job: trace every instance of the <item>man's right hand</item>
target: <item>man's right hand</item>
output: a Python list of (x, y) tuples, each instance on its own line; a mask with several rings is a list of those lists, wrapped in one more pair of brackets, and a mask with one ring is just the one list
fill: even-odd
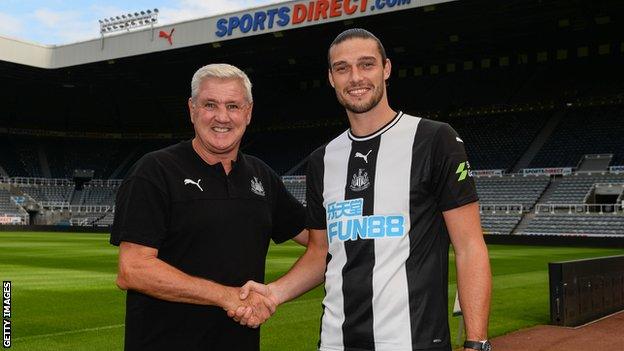
[[(239, 306), (236, 310), (227, 310), (229, 316), (242, 325), (246, 325), (252, 327), (256, 327), (268, 319), (274, 312), (279, 302), (278, 298), (272, 290), (270, 286), (252, 281), (249, 281), (240, 288), (240, 300), (245, 301), (252, 305), (258, 305), (258, 300), (262, 301), (269, 310), (271, 312), (269, 316), (263, 319), (266, 314), (259, 316), (248, 307), (244, 305)], [(260, 319), (261, 323), (257, 323)]]
[[(239, 299), (244, 300), (248, 299), (255, 293), (260, 294), (270, 302), (274, 308), (281, 304), (291, 300), (299, 296), (322, 283), (324, 279), (324, 274), (326, 267), (328, 248), (327, 234), (326, 230), (322, 230), (310, 229), (308, 237), (308, 244), (305, 252), (288, 272), (281, 278), (267, 285), (262, 284), (252, 281), (248, 281), (240, 290)], [(249, 325), (254, 326), (256, 321), (252, 320), (252, 312), (244, 308), (239, 308), (232, 310), (228, 309), (228, 315), (243, 325)]]
[(262, 294), (266, 291), (259, 288), (250, 288), (248, 283), (242, 288), (235, 288), (227, 287), (228, 298), (226, 298), (226, 303), (223, 307), (227, 312), (228, 316), (235, 319), (239, 324), (255, 328), (264, 323), (275, 311), (277, 305), (274, 300)]

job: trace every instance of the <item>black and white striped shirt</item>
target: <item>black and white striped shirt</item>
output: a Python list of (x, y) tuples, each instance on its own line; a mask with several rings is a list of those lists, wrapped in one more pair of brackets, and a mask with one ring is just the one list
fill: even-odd
[(375, 133), (364, 137), (357, 137), (346, 131), (310, 156), (307, 181), (308, 228), (326, 229), (329, 244), (319, 350), (451, 350), (447, 312), (448, 259), (449, 239), (442, 212), (477, 200), (474, 182), (470, 175), (463, 142), (448, 124), (415, 117), (399, 112), (392, 121)]

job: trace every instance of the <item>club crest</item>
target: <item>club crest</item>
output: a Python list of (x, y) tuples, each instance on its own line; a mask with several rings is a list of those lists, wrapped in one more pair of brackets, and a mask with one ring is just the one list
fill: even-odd
[(364, 171), (364, 169), (359, 169), (357, 174), (353, 175), (350, 187), (351, 190), (357, 192), (362, 191), (366, 189), (370, 186), (369, 178), (367, 172)]
[(261, 182), (257, 177), (253, 177), (253, 178), (251, 181), (251, 191), (258, 195), (263, 196), (265, 196), (265, 191)]

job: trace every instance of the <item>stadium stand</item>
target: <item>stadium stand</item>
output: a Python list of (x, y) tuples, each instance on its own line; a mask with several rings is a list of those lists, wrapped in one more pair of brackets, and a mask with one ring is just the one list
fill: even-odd
[(282, 179), (288, 191), (299, 201), (305, 205), (306, 203), (306, 180), (305, 176), (283, 176)]
[(114, 219), (114, 211), (110, 211), (106, 213), (104, 217), (99, 217), (99, 218), (95, 223), (96, 225), (101, 226), (112, 226)]
[(71, 177), (74, 169), (90, 169), (95, 171), (94, 177), (98, 179), (105, 179), (110, 176), (115, 167), (120, 164), (127, 150), (122, 147), (122, 143), (116, 140), (80, 139), (47, 139), (44, 145), (50, 166), (51, 176), (57, 178)]
[[(284, 174), (296, 166), (303, 160), (313, 151), (321, 145), (329, 141), (347, 129), (343, 121), (335, 121), (334, 125), (320, 126), (305, 126), (301, 128), (272, 130), (258, 132), (250, 131), (246, 137), (242, 147), (242, 151), (258, 157), (268, 164), (280, 175)], [(306, 171), (304, 167), (300, 167), (300, 174)]]
[(624, 214), (615, 212), (610, 214), (594, 214), (538, 213), (532, 220), (522, 234), (529, 235), (567, 235), (590, 236), (617, 236), (624, 235)]
[(0, 137), (0, 149), (3, 152), (0, 152), (0, 166), (2, 166), (9, 176), (19, 176), (17, 177), (29, 176), (25, 169), (24, 165), (19, 157), (15, 148), (13, 144), (12, 138), (6, 137)]
[(475, 181), (480, 202), (483, 207), (491, 204), (506, 205), (510, 204), (512, 205), (521, 204), (523, 209), (531, 209), (543, 193), (550, 183), (550, 178), (547, 176), (517, 176), (490, 177), (476, 177)]
[(62, 185), (47, 183), (49, 184), (28, 184), (20, 185), (20, 189), (25, 193), (33, 198), (36, 202), (45, 202), (68, 203), (74, 190), (74, 185)]
[(0, 188), (0, 224), (5, 224), (20, 225), (27, 224), (28, 213), (24, 210), (12, 200), (10, 191), (4, 188)]
[(106, 185), (99, 185), (87, 184), (83, 190), (79, 205), (105, 205), (112, 206), (114, 205), (115, 197), (118, 187), (118, 185), (114, 185), (110, 186)]
[(71, 226), (87, 226), (91, 225), (98, 219), (98, 215), (97, 213), (85, 212), (76, 212), (72, 211), (71, 213), (70, 211), (71, 218), (69, 222)]
[(522, 211), (511, 211), (507, 214), (506, 211), (485, 211), (481, 210), (481, 223), (484, 233), (487, 234), (507, 235), (511, 234), (522, 218)]
[(611, 174), (607, 173), (595, 174), (590, 174), (576, 173), (572, 175), (565, 175), (560, 178), (554, 178), (553, 182), (548, 192), (540, 202), (548, 204), (581, 204), (585, 203), (585, 199), (594, 184), (600, 183), (615, 184), (624, 184), (624, 174)]
[[(450, 123), (462, 137), (473, 170), (499, 170), (507, 173), (522, 172), (522, 168), (569, 167), (572, 173), (586, 154), (613, 154), (610, 165), (624, 165), (624, 80), (620, 71), (623, 48), (619, 33), (621, 4), (616, 1), (591, 5), (560, 1), (531, 3), (518, 1), (494, 3), (476, 2), (457, 6), (458, 2), (371, 16), (309, 26), (272, 33), (254, 30), (253, 38), (196, 43), (187, 47), (153, 51), (153, 45), (127, 39), (124, 35), (107, 38), (95, 52), (98, 58), (108, 48), (130, 49), (130, 55), (48, 69), (0, 60), (0, 73), (5, 101), (0, 119), (0, 166), (13, 178), (26, 177), (49, 178), (44, 180), (16, 182), (12, 191), (20, 191), (51, 211), (62, 211), (56, 223), (78, 225), (109, 225), (113, 220), (114, 198), (119, 184), (105, 179), (122, 179), (142, 155), (193, 136), (187, 109), (189, 76), (209, 58), (215, 62), (232, 62), (248, 72), (254, 85), (254, 116), (242, 144), (242, 151), (259, 157), (282, 175), (304, 175), (306, 155), (347, 128), (345, 113), (326, 81), (327, 65), (325, 54), (331, 35), (353, 25), (376, 29), (393, 64), (388, 87), (389, 100), (397, 110)], [(609, 215), (568, 209), (585, 208), (595, 183), (616, 184), (624, 182), (624, 176), (609, 173), (527, 176), (516, 174), (476, 177), (484, 231), (493, 234), (541, 234), (569, 232), (566, 221), (591, 223), (579, 230), (579, 234), (622, 234), (621, 211)], [(283, 177), (286, 186), (300, 202), (305, 202), (305, 177)], [(75, 169), (93, 169), (96, 178), (78, 191), (71, 175)], [(5, 206), (15, 207), (7, 192), (1, 194)], [(140, 54), (135, 52), (142, 44), (148, 49)], [(414, 34), (412, 40), (405, 40), (405, 32)]]
[[(19, 167), (25, 171), (25, 176), (34, 177), (43, 177), (39, 159), (39, 152), (38, 143), (32, 139), (27, 139), (18, 143), (14, 143), (15, 151), (16, 156), (19, 161)], [(12, 176), (18, 175), (16, 174), (8, 173)], [(20, 169), (16, 167), (15, 170)]]
[(547, 110), (538, 112), (506, 113), (494, 113), (486, 115), (478, 115), (457, 117), (447, 120), (456, 130), (465, 143), (467, 152), (473, 169), (499, 169), (510, 170), (515, 164), (544, 125), (552, 112)]
[(581, 159), (586, 154), (614, 154), (612, 164), (619, 165), (624, 163), (624, 113), (624, 107), (620, 105), (604, 106), (586, 107), (568, 110), (562, 121), (553, 134), (535, 157), (531, 163), (531, 167), (576, 167)]

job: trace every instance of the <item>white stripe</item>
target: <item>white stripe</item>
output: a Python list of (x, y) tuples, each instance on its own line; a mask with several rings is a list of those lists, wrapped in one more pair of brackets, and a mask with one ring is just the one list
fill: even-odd
[(29, 336), (13, 338), (14, 341), (22, 341), (27, 340), (44, 338), (60, 336), (80, 333), (92, 331), (97, 331), (101, 330), (114, 329), (124, 327), (125, 324), (116, 324), (118, 325), (113, 325), (98, 327), (73, 330), (61, 332), (45, 334), (41, 334)]
[[(329, 244), (329, 252), (332, 257), (328, 264), (325, 279), (326, 294), (323, 301), (324, 312), (321, 324), (321, 349), (325, 348), (343, 350), (343, 342), (342, 325), (345, 319), (344, 310), (344, 299), (342, 291), (342, 269), (346, 262), (346, 253), (343, 242), (336, 240)], [(351, 149), (351, 142), (345, 132), (326, 146), (324, 161), (324, 173), (323, 204), (326, 209), (328, 202), (343, 201), (344, 197), (347, 178), (349, 157)]]
[(410, 244), (409, 234), (410, 222), (410, 175), (412, 155), (412, 147), (416, 130), (420, 119), (405, 115), (395, 127), (387, 131), (381, 138), (376, 166), (374, 200), (374, 215), (403, 215), (405, 220), (404, 225), (404, 235), (399, 238), (388, 237), (376, 239), (375, 244), (375, 266), (373, 270), (373, 304), (375, 349), (379, 351), (387, 351), (412, 350), (408, 287), (405, 263), (409, 256)]

